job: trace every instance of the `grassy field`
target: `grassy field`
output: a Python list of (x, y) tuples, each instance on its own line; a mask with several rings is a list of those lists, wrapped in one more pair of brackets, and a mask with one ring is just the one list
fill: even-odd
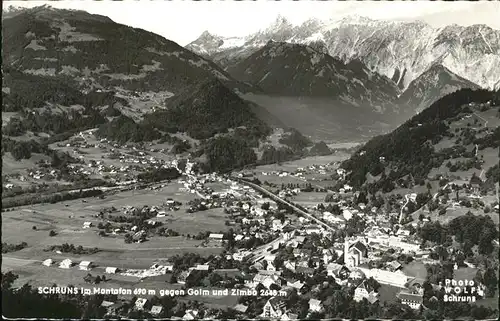
[[(197, 198), (196, 194), (190, 194), (179, 191), (180, 183), (173, 183), (159, 190), (134, 190), (109, 195), (105, 199), (87, 198), (85, 202), (78, 200), (69, 201), (52, 204), (41, 204), (17, 208), (13, 211), (2, 213), (2, 242), (13, 244), (25, 242), (29, 245), (23, 250), (6, 254), (2, 263), (2, 269), (13, 271), (21, 276), (19, 282), (24, 283), (28, 281), (40, 285), (50, 285), (56, 281), (61, 284), (77, 284), (87, 272), (74, 268), (70, 270), (41, 266), (43, 260), (50, 258), (58, 262), (68, 257), (77, 263), (83, 260), (89, 260), (97, 264), (96, 273), (104, 273), (104, 267), (111, 266), (122, 268), (148, 268), (156, 261), (189, 252), (197, 253), (203, 256), (221, 253), (222, 247), (200, 247), (201, 241), (187, 238), (183, 236), (171, 237), (151, 236), (146, 242), (126, 244), (122, 235), (98, 236), (98, 228), (83, 229), (83, 223), (87, 221), (93, 222), (95, 227), (101, 220), (95, 216), (100, 210), (113, 206), (120, 211), (114, 215), (121, 215), (122, 207), (129, 206), (141, 207), (146, 204), (160, 206), (170, 197), (183, 203), (182, 208), (177, 212), (169, 212), (168, 216), (156, 219), (163, 221), (164, 226), (180, 233), (194, 235), (200, 232), (211, 231), (223, 231), (228, 228), (224, 223), (227, 218), (222, 209), (215, 209), (189, 214), (185, 211), (188, 206), (187, 201)], [(80, 245), (87, 249), (97, 247), (101, 251), (90, 255), (78, 255), (67, 253), (60, 254), (43, 251), (50, 246), (65, 243)], [(118, 283), (107, 282), (110, 287), (129, 282), (131, 280), (116, 277)], [(52, 237), (48, 236), (52, 229), (58, 234)]]
[(411, 276), (420, 279), (426, 279), (427, 275), (427, 271), (424, 264), (422, 262), (418, 261), (414, 261), (410, 263), (405, 265), (404, 266), (402, 271), (409, 276)]
[(19, 173), (25, 176), (27, 175), (27, 171), (32, 169), (36, 167), (36, 162), (43, 160), (50, 160), (50, 157), (42, 154), (33, 153), (31, 158), (27, 159), (17, 160), (13, 158), (9, 151), (2, 156), (2, 175), (8, 175), (12, 174)]
[(302, 192), (304, 193), (300, 193), (292, 198), (293, 201), (304, 206), (313, 206), (324, 202), (325, 197), (328, 193), (312, 192)]
[(257, 166), (254, 171), (263, 171), (267, 172), (280, 170), (292, 172), (302, 167), (302, 168), (306, 167), (310, 165), (324, 165), (328, 164), (332, 162), (339, 162), (349, 158), (349, 154), (342, 152), (335, 152), (334, 154), (325, 156), (313, 156), (304, 158), (297, 160), (286, 162), (279, 164), (269, 164), (265, 165)]

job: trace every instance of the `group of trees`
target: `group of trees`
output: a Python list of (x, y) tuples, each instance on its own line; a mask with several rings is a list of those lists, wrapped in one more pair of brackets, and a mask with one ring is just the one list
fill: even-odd
[(303, 151), (303, 149), (312, 145), (314, 144), (311, 140), (304, 136), (297, 130), (293, 128), (291, 128), (286, 132), (284, 134), (279, 140), (280, 143), (285, 145), (289, 147), (294, 152), (299, 152)]
[(2, 209), (7, 208), (26, 205), (30, 204), (49, 203), (55, 203), (68, 200), (71, 200), (88, 197), (96, 197), (102, 195), (103, 191), (99, 189), (93, 189), (89, 190), (81, 190), (78, 192), (65, 192), (53, 194), (46, 195), (40, 194), (30, 195), (22, 198), (14, 197), (2, 199)]
[(248, 144), (246, 141), (236, 138), (228, 136), (218, 136), (208, 141), (205, 147), (204, 151), (207, 158), (207, 163), (204, 164), (205, 170), (209, 172), (227, 172), (236, 168), (242, 168), (248, 165), (255, 164), (257, 160), (257, 157), (254, 151)]
[(65, 243), (61, 245), (53, 245), (47, 248), (45, 251), (60, 251), (63, 253), (70, 253), (79, 255), (84, 254), (93, 254), (99, 252), (99, 250), (97, 247), (93, 248), (85, 248), (82, 246), (76, 246), (72, 244)]
[(450, 243), (452, 235), (456, 242), (460, 243), (465, 254), (468, 257), (473, 256), (472, 247), (477, 245), (480, 254), (488, 255), (492, 253), (494, 248), (492, 241), (498, 238), (498, 232), (497, 227), (490, 216), (476, 216), (469, 212), (467, 214), (453, 219), (446, 225), (442, 225), (439, 221), (433, 222), (429, 222), (424, 225), (418, 230), (418, 234), (424, 242), (429, 241), (439, 244), (443, 244)]
[(207, 139), (218, 133), (227, 133), (229, 129), (235, 129), (239, 127), (244, 127), (247, 132), (247, 141), (252, 142), (251, 136), (259, 138), (266, 136), (270, 132), (270, 128), (252, 112), (249, 104), (219, 82), (215, 81), (203, 81), (197, 85), (175, 96), (168, 101), (168, 110), (164, 110), (158, 111), (146, 117), (144, 121), (147, 125), (170, 133), (181, 132), (185, 132), (190, 136), (197, 139)]
[(125, 143), (129, 141), (138, 142), (155, 140), (161, 138), (162, 134), (154, 128), (152, 127), (137, 123), (127, 116), (121, 115), (110, 122), (102, 124), (96, 133), (97, 137), (106, 138), (121, 143)]
[(155, 182), (167, 180), (172, 180), (176, 179), (181, 176), (181, 174), (177, 169), (173, 167), (168, 167), (170, 168), (158, 168), (160, 169), (155, 168), (142, 173), (138, 174), (137, 178), (141, 181), (148, 182)]
[(17, 141), (6, 137), (2, 137), (2, 155), (7, 152), (10, 152), (14, 158), (14, 159), (18, 160), (23, 159), (30, 159), (33, 152), (34, 153), (41, 153), (45, 154), (49, 153), (49, 148), (45, 145), (40, 144), (34, 140), (24, 141)]
[(8, 253), (11, 252), (19, 251), (27, 247), (27, 243), (26, 242), (22, 242), (18, 244), (10, 244), (2, 242), (2, 254)]

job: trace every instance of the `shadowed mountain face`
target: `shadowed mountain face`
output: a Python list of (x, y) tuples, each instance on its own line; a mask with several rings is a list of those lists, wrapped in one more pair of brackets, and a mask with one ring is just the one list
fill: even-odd
[(485, 88), (497, 88), (500, 77), (500, 32), (485, 25), (474, 25), (466, 27), (455, 25), (451, 25), (444, 28), (434, 28), (422, 22), (405, 22), (383, 21), (354, 16), (345, 18), (339, 21), (322, 21), (311, 19), (298, 26), (294, 26), (280, 16), (274, 23), (265, 29), (245, 37), (235, 38), (227, 38), (210, 35), (218, 41), (207, 42), (201, 37), (185, 47), (209, 58), (224, 67), (231, 66), (246, 58), (265, 45), (270, 40), (304, 44), (314, 44), (315, 48), (323, 48), (332, 56), (347, 62), (357, 58), (372, 70), (393, 79), (403, 89), (407, 88), (411, 82), (436, 63), (441, 64), (457, 75)]
[(251, 103), (245, 101), (226, 87), (218, 80), (208, 80), (188, 88), (183, 92), (167, 101), (167, 110), (163, 111), (159, 111), (147, 116), (145, 120), (146, 124), (168, 132), (185, 132), (190, 136), (199, 139), (206, 139), (218, 133), (224, 133), (233, 128), (243, 126), (251, 130), (258, 136), (264, 136), (268, 133), (269, 129), (265, 123), (258, 118), (252, 109)]
[(446, 95), (463, 88), (479, 89), (479, 86), (463, 78), (458, 76), (445, 67), (439, 64), (436, 64), (417, 78), (418, 79), (413, 80), (398, 100), (398, 104), (402, 110), (409, 109), (405, 111), (409, 114), (421, 112), (424, 109), (440, 98)]
[(232, 67), (228, 68), (228, 72), (236, 79), (250, 83), (260, 88), (265, 92), (273, 95), (294, 96), (325, 97), (336, 99), (358, 106), (363, 104), (370, 105), (373, 111), (380, 112), (386, 111), (395, 112), (395, 107), (392, 103), (400, 92), (392, 81), (368, 70), (361, 62), (353, 61), (347, 64), (326, 54), (304, 45), (270, 41), (268, 44), (247, 58)]

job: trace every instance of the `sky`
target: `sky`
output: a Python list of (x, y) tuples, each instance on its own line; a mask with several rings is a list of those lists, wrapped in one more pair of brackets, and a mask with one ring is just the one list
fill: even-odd
[(437, 1), (362, 1), (268, 1), (264, 0), (250, 1), (166, 1), (136, 0), (112, 1), (67, 0), (61, 1), (2, 1), (3, 8), (10, 6), (32, 7), (48, 4), (56, 8), (77, 9), (107, 16), (116, 22), (143, 29), (159, 34), (182, 45), (186, 45), (197, 38), (206, 30), (213, 34), (223, 36), (245, 36), (264, 28), (273, 22), (279, 14), (295, 25), (311, 18), (326, 19), (340, 19), (349, 15), (365, 16), (373, 19), (396, 20), (422, 20), (437, 28), (454, 23), (465, 26), (479, 23), (488, 25), (495, 29), (500, 29), (500, 1), (482, 1), (478, 2), (460, 1), (447, 2)]

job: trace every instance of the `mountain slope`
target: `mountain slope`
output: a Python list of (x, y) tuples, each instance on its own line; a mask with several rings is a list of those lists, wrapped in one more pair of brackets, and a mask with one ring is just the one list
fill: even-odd
[(190, 136), (197, 139), (206, 139), (218, 133), (224, 133), (233, 128), (244, 126), (257, 137), (264, 137), (269, 131), (267, 125), (257, 117), (249, 103), (244, 101), (236, 94), (223, 85), (219, 80), (208, 80), (188, 88), (183, 92), (167, 101), (167, 109), (155, 112), (147, 116), (144, 121), (146, 125), (168, 132), (185, 132)]
[(236, 79), (248, 82), (262, 89), (266, 93), (290, 96), (310, 96), (338, 98), (359, 105), (363, 104), (370, 105), (377, 111), (382, 111), (389, 107), (400, 92), (391, 80), (370, 71), (361, 63), (353, 61), (347, 65), (335, 58), (304, 45), (270, 41), (265, 46), (242, 61), (227, 70)]
[(407, 88), (411, 82), (437, 62), (442, 64), (452, 72), (485, 88), (493, 88), (500, 80), (500, 30), (495, 30), (485, 25), (474, 25), (466, 27), (455, 25), (451, 25), (444, 28), (434, 28), (422, 22), (396, 22), (376, 20), (355, 16), (336, 21), (322, 21), (311, 19), (298, 26), (294, 26), (281, 17), (268, 28), (239, 39), (233, 38), (229, 41), (225, 38), (216, 36), (220, 45), (210, 43), (210, 50), (201, 38), (186, 46), (197, 53), (203, 52), (215, 62), (223, 66), (231, 65), (247, 57), (271, 40), (305, 44), (312, 44), (316, 47), (325, 48), (331, 56), (347, 61), (358, 59), (371, 69), (394, 80), (402, 89)]
[[(389, 191), (396, 187), (398, 180), (410, 177), (418, 181), (427, 178), (433, 168), (439, 168), (448, 160), (468, 169), (478, 165), (480, 170), (484, 163), (475, 152), (477, 143), (480, 151), (489, 148), (494, 154), (498, 154), (500, 129), (500, 93), (483, 90), (462, 89), (440, 99), (389, 134), (373, 138), (348, 160), (344, 162), (341, 166), (348, 171), (347, 181), (354, 186), (360, 187), (367, 182), (367, 175), (379, 176), (379, 180), (374, 184), (374, 188)], [(498, 163), (497, 157), (489, 167)]]
[(82, 88), (88, 89), (107, 87), (119, 87), (132, 91), (168, 91), (174, 93), (201, 80), (217, 78), (233, 88), (240, 85), (212, 62), (198, 56), (175, 43), (153, 33), (115, 23), (109, 18), (80, 11), (61, 10), (48, 7), (37, 7), (19, 12), (10, 18), (4, 19), (2, 24), (3, 40), (3, 49), (2, 56), (4, 65), (10, 65), (26, 73), (52, 77), (69, 76), (77, 80)]
[(408, 87), (398, 99), (398, 104), (403, 108), (407, 107), (407, 112), (410, 114), (421, 112), (425, 108), (429, 106), (438, 99), (446, 95), (463, 88), (479, 89), (479, 86), (463, 78), (458, 76), (445, 67), (439, 64), (436, 64), (410, 83)]

